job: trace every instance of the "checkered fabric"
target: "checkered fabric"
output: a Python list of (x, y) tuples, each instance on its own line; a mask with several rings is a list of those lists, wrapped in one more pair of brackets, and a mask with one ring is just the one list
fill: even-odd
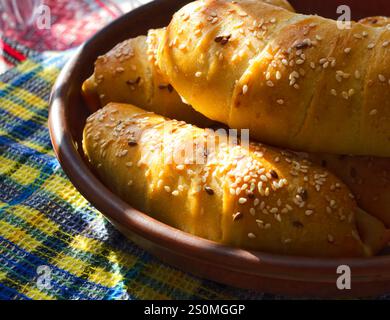
[(63, 172), (52, 151), (47, 125), (49, 93), (57, 75), (71, 53), (43, 55), (27, 60), (0, 76), (0, 299), (189, 299), (274, 298), (267, 295), (240, 290), (197, 278), (162, 263), (123, 237), (75, 189)]

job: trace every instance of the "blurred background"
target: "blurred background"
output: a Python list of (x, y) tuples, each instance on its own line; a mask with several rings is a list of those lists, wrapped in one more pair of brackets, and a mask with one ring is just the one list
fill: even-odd
[(151, 0), (0, 0), (0, 74), (29, 56), (38, 52), (64, 50), (77, 46), (83, 42), (109, 22), (122, 14)]

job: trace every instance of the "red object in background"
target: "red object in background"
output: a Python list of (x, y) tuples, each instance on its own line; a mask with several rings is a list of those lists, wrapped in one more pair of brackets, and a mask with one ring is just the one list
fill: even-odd
[[(14, 13), (15, 17), (11, 17), (11, 21), (17, 21), (16, 26), (11, 23), (5, 24), (3, 19), (2, 33), (5, 38), (11, 39), (33, 50), (40, 52), (50, 50), (64, 50), (79, 45), (103, 26), (122, 13), (120, 9), (110, 0), (30, 0), (30, 2), (23, 0), (14, 0), (18, 4), (23, 3), (20, 10), (20, 16), (25, 20), (26, 25), (19, 23), (21, 18)], [(51, 23), (49, 28), (39, 28), (38, 24), (39, 14), (33, 14), (30, 7), (39, 2), (48, 7)], [(32, 21), (28, 21), (30, 16), (33, 16)]]

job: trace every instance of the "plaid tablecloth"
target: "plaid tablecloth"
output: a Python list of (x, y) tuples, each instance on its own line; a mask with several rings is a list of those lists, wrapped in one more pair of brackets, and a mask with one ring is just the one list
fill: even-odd
[(107, 220), (84, 199), (72, 185), (63, 172), (53, 153), (47, 128), (48, 100), (51, 88), (59, 72), (71, 53), (37, 56), (22, 63), (0, 76), (0, 299), (190, 299), (271, 298), (271, 296), (240, 290), (199, 279), (162, 263), (129, 241), (113, 228)]

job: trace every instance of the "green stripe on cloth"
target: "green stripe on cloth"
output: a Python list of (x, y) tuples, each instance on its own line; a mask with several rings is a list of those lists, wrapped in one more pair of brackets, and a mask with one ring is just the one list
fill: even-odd
[[(60, 70), (72, 52), (47, 56), (37, 56), (20, 64), (15, 68), (0, 76), (0, 279), (0, 299), (201, 299), (264, 298), (264, 295), (225, 286), (197, 278), (162, 263), (129, 241), (113, 228), (110, 223), (81, 196), (65, 176), (53, 154), (47, 127), (48, 101), (50, 90)], [(51, 272), (50, 286), (41, 286), (38, 271), (39, 266), (47, 266)]]

